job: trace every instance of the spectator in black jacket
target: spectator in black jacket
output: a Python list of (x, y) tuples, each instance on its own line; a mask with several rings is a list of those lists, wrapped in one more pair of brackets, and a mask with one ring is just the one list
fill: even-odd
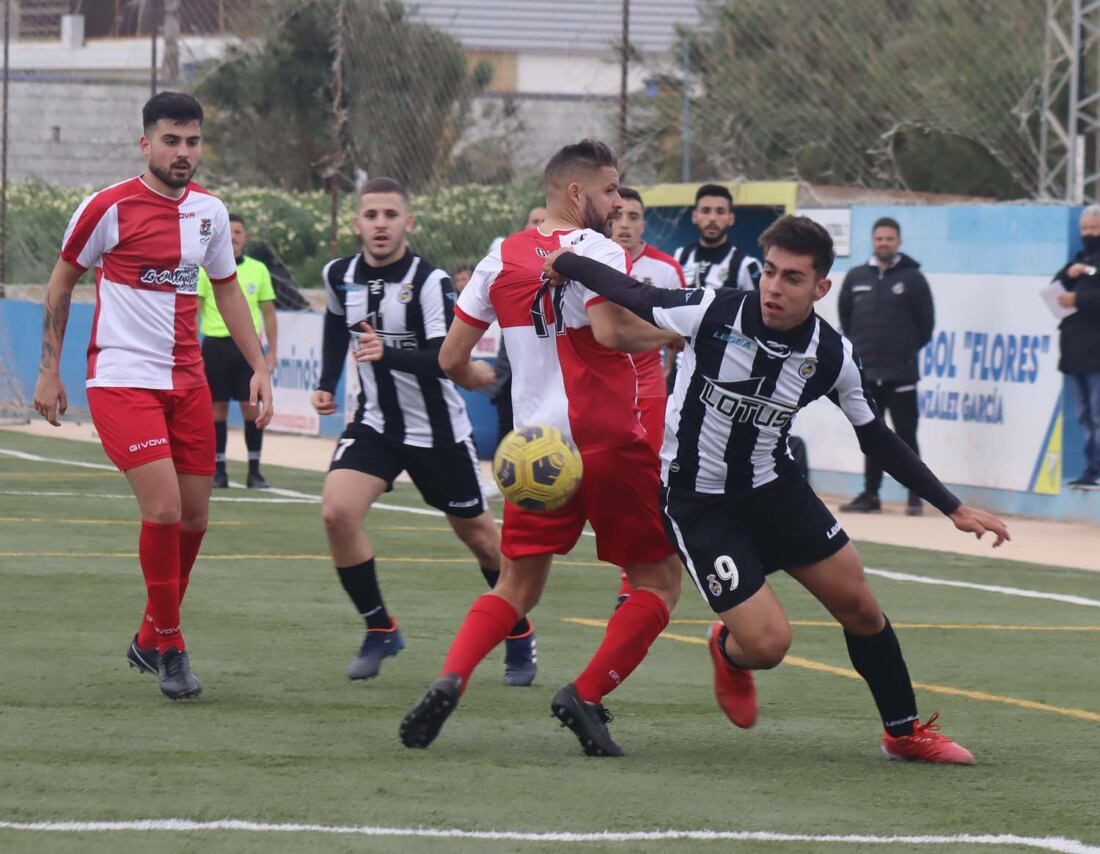
[(1062, 307), (1076, 309), (1060, 322), (1060, 370), (1071, 378), (1077, 393), (1079, 422), (1084, 436), (1085, 471), (1069, 484), (1073, 488), (1100, 489), (1100, 205), (1091, 205), (1082, 212), (1079, 228), (1084, 247), (1055, 277), (1068, 292), (1057, 298)]
[[(884, 217), (876, 221), (872, 230), (873, 255), (867, 264), (851, 268), (845, 276), (839, 297), (839, 314), (842, 331), (852, 342), (856, 356), (861, 360), (865, 378), (864, 386), (882, 415), (889, 413), (896, 433), (917, 453), (918, 402), (916, 385), (919, 377), (918, 352), (930, 341), (934, 326), (934, 309), (930, 289), (917, 261), (899, 251), (901, 228), (896, 220)], [(883, 469), (868, 456), (865, 461), (865, 489), (852, 501), (840, 507), (841, 511), (870, 513), (882, 511), (879, 495)], [(917, 494), (910, 492), (906, 511), (907, 515), (920, 515), (924, 510)]]

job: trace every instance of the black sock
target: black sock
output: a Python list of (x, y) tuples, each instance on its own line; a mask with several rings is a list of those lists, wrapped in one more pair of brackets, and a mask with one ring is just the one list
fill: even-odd
[(227, 421), (215, 421), (214, 426), (215, 430), (216, 450), (215, 460), (216, 464), (216, 469), (218, 473), (225, 473), (226, 469), (227, 424)]
[(857, 636), (844, 632), (850, 659), (855, 669), (867, 682), (887, 732), (896, 737), (911, 735), (917, 716), (915, 696), (909, 674), (895, 633), (887, 618), (882, 632), (872, 636)]
[[(530, 631), (531, 626), (526, 616), (523, 616), (515, 625), (509, 633), (509, 637), (518, 637), (526, 634)], [(482, 566), (480, 569), (486, 581), (491, 589), (495, 587), (500, 574), (498, 570), (492, 570)]]
[(259, 473), (259, 467), (260, 453), (262, 445), (263, 433), (262, 429), (257, 428), (254, 421), (245, 421), (244, 428), (244, 432), (245, 442), (248, 453), (248, 470), (250, 474), (255, 474)]
[(726, 641), (729, 636), (729, 630), (724, 624), (719, 633), (718, 640), (718, 647), (722, 656), (730, 666), (739, 669), (749, 669), (733, 660), (726, 648)]
[(337, 568), (340, 582), (365, 621), (368, 629), (390, 629), (391, 620), (383, 602), (377, 579), (374, 557), (362, 563), (348, 568)]

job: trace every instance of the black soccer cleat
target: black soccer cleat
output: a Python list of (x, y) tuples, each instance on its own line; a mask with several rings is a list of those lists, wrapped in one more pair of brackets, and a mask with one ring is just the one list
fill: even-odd
[(212, 488), (228, 488), (229, 484), (227, 472), (223, 470), (219, 470), (213, 475), (212, 484)]
[(272, 488), (261, 473), (257, 472), (248, 474), (246, 480), (246, 488), (253, 489), (266, 490)]
[(399, 727), (399, 733), (402, 743), (409, 748), (427, 748), (437, 736), (443, 724), (456, 707), (461, 694), (462, 679), (456, 674), (450, 673), (442, 676), (432, 683), (423, 697), (406, 715)]
[(556, 693), (551, 704), (551, 714), (561, 722), (563, 727), (568, 727), (577, 737), (586, 755), (593, 756), (613, 757), (624, 755), (623, 751), (612, 739), (606, 725), (613, 717), (602, 704), (587, 703), (580, 698), (573, 683), (569, 683)]
[(174, 700), (194, 698), (201, 696), (203, 690), (201, 682), (190, 670), (189, 657), (187, 652), (172, 648), (160, 656), (158, 673), (161, 692), (170, 699)]
[(143, 648), (138, 645), (138, 636), (135, 634), (127, 651), (126, 657), (131, 667), (136, 668), (140, 672), (158, 675), (160, 657), (156, 648)]
[(881, 500), (877, 495), (866, 492), (862, 492), (850, 502), (842, 505), (838, 508), (841, 512), (862, 513), (880, 513), (882, 509)]

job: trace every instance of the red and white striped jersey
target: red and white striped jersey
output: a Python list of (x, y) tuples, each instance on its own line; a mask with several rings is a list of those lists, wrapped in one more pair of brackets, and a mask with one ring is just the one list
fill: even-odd
[(237, 272), (225, 205), (197, 184), (190, 183), (179, 200), (154, 191), (139, 176), (87, 196), (73, 216), (64, 237), (61, 258), (79, 271), (96, 267), (97, 302), (88, 350), (87, 386), (184, 389), (206, 384), (196, 330), (197, 286), (201, 265), (215, 286), (231, 282)]
[(511, 364), (513, 412), (516, 426), (552, 425), (560, 428), (583, 452), (616, 447), (645, 437), (638, 420), (636, 372), (630, 357), (596, 342), (585, 309), (604, 299), (575, 281), (554, 289), (541, 279), (545, 257), (562, 246), (594, 259), (627, 273), (630, 265), (623, 247), (589, 228), (545, 234), (534, 228), (509, 236), (481, 262), (460, 295), (455, 312), (458, 318), (481, 329), (498, 320)]
[[(687, 288), (682, 268), (672, 257), (645, 242), (642, 251), (633, 261), (632, 277), (653, 286), (671, 289)], [(660, 349), (644, 353), (636, 353), (632, 356), (638, 375), (638, 397), (666, 397), (667, 391)]]

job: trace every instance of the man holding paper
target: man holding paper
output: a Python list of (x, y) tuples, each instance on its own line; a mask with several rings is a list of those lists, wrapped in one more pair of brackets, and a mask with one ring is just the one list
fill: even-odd
[(1071, 311), (1060, 322), (1060, 353), (1059, 370), (1071, 377), (1077, 393), (1078, 416), (1084, 437), (1085, 471), (1077, 478), (1069, 482), (1070, 487), (1085, 489), (1100, 489), (1100, 205), (1091, 205), (1082, 212), (1079, 225), (1083, 248), (1054, 278), (1067, 291), (1057, 297), (1058, 306)]

